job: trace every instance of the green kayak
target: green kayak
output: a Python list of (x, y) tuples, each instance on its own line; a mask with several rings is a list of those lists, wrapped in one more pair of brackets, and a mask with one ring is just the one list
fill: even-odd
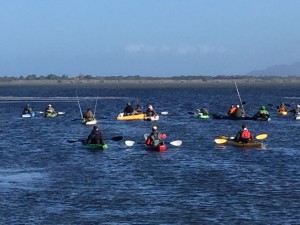
[(203, 113), (198, 113), (197, 118), (204, 119), (208, 119), (209, 117), (210, 116), (206, 114), (205, 116)]
[(90, 150), (106, 150), (108, 148), (107, 144), (102, 144), (104, 145), (100, 144), (88, 144), (83, 146), (86, 146), (84, 147)]

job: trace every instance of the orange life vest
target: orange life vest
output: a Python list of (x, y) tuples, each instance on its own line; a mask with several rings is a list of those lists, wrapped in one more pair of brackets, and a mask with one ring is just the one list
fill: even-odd
[(250, 139), (251, 135), (249, 131), (247, 130), (243, 130), (243, 132), (242, 132), (240, 137), (244, 139)]
[(235, 107), (233, 107), (229, 109), (229, 114), (233, 114), (236, 110), (238, 108)]

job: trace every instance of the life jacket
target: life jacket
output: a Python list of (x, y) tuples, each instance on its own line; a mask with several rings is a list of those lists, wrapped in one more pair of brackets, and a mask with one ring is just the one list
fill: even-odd
[(229, 113), (230, 115), (234, 113), (235, 112), (237, 108), (235, 107), (233, 107), (229, 109)]
[(286, 112), (286, 111), (285, 107), (281, 106), (280, 108), (279, 106), (278, 112)]
[(247, 130), (243, 130), (240, 136), (241, 138), (246, 139), (250, 139), (251, 135), (249, 131)]
[(149, 137), (147, 138), (145, 143), (147, 144), (145, 145), (151, 145), (151, 138)]

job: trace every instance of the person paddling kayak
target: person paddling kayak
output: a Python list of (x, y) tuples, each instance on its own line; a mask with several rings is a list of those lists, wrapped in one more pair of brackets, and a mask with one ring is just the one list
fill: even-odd
[(88, 108), (86, 112), (84, 113), (83, 117), (85, 121), (90, 121), (94, 120), (94, 115), (91, 108)]
[(23, 110), (22, 114), (31, 114), (33, 111), (29, 104), (26, 104)]
[(261, 106), (258, 111), (255, 115), (254, 117), (257, 119), (258, 118), (266, 118), (266, 119), (270, 117), (269, 111), (267, 110), (265, 106)]
[(293, 115), (296, 116), (300, 114), (300, 105), (299, 104), (295, 107), (296, 108), (289, 111), (295, 114)]
[(245, 124), (242, 125), (242, 130), (241, 130), (237, 133), (235, 138), (233, 139), (237, 142), (242, 142), (244, 143), (253, 142), (253, 137), (251, 133), (247, 128), (247, 125)]
[(277, 107), (278, 109), (279, 114), (281, 112), (287, 112), (288, 111), (286, 105), (283, 103), (282, 103)]
[(99, 144), (103, 145), (105, 144), (104, 141), (102, 134), (97, 126), (94, 126), (92, 131), (88, 137), (85, 141), (85, 144)]
[(129, 101), (123, 111), (124, 115), (125, 116), (132, 115), (134, 111), (133, 107), (132, 107), (130, 102)]
[(150, 145), (154, 146), (158, 145), (161, 141), (160, 135), (158, 131), (158, 127), (157, 126), (153, 126), (152, 129), (152, 131), (147, 138), (145, 142), (145, 144), (149, 146)]
[(145, 113), (147, 117), (157, 116), (155, 115), (157, 115), (155, 111), (156, 110), (154, 110), (152, 105), (149, 105)]
[(235, 105), (231, 105), (227, 113), (228, 116), (230, 117), (234, 117), (235, 112), (237, 108)]

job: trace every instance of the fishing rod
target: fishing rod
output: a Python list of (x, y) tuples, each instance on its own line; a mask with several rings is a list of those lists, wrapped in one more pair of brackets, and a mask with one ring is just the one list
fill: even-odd
[(97, 106), (98, 96), (97, 96), (94, 110), (94, 120), (96, 116), (96, 110)]
[(234, 81), (236, 89), (240, 102), (240, 104), (244, 114), (245, 114), (244, 108), (242, 102), (241, 98), (237, 85), (235, 81)]
[(83, 114), (81, 108), (79, 100), (77, 93), (77, 90), (76, 92), (76, 96), (78, 104), (80, 110), (81, 118), (83, 118)]

